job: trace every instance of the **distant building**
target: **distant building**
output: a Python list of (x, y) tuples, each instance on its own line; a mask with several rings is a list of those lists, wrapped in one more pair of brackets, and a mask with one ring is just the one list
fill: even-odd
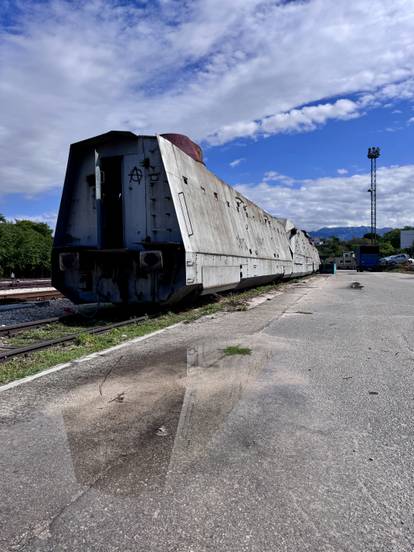
[(400, 245), (401, 249), (408, 249), (414, 247), (414, 230), (401, 230), (400, 237)]
[(349, 269), (351, 270), (356, 269), (356, 261), (354, 252), (344, 252), (342, 256), (336, 257), (335, 258), (335, 262), (338, 270), (339, 269)]
[(324, 239), (322, 239), (318, 237), (313, 237), (312, 239), (314, 244), (317, 246), (322, 245), (324, 244), (326, 240)]

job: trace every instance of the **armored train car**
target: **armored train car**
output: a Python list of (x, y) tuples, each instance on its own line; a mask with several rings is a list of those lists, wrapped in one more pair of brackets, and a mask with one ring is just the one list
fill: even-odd
[(185, 136), (174, 134), (139, 136), (130, 132), (113, 131), (73, 144), (70, 151), (54, 242), (52, 260), (52, 284), (75, 303), (106, 302), (130, 304), (149, 303), (168, 304), (176, 302), (187, 296), (248, 287), (273, 281), (310, 274), (318, 269), (320, 260), (317, 251), (306, 233), (296, 228), (289, 220), (273, 217), (212, 174), (204, 165), (200, 148)]

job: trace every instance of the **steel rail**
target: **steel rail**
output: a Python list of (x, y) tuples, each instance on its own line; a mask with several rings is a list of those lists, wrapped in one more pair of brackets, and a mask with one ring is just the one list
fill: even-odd
[(14, 334), (27, 328), (31, 328), (38, 327), (51, 323), (57, 322), (67, 317), (63, 316), (61, 317), (54, 317), (32, 321), (9, 325), (3, 326), (0, 327), (0, 335), (4, 335), (8, 336)]
[(21, 289), (48, 287), (52, 287), (51, 280), (30, 280), (28, 281), (11, 282), (9, 281), (0, 281), (0, 291), (7, 290), (16, 290)]
[(0, 362), (4, 362), (10, 358), (15, 356), (27, 354), (35, 351), (51, 347), (63, 343), (72, 341), (76, 339), (81, 335), (86, 334), (99, 334), (110, 330), (116, 328), (147, 320), (156, 316), (157, 315), (151, 315), (147, 316), (144, 316), (103, 326), (87, 329), (81, 332), (76, 333), (49, 340), (39, 342), (23, 347), (0, 353)]

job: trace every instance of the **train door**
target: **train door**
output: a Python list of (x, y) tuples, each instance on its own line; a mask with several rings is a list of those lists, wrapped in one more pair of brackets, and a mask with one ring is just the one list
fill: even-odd
[(124, 247), (123, 230), (123, 206), (122, 183), (122, 156), (102, 157), (99, 161), (101, 186), (100, 203), (100, 208), (98, 226), (100, 229), (100, 247), (103, 249), (118, 249)]

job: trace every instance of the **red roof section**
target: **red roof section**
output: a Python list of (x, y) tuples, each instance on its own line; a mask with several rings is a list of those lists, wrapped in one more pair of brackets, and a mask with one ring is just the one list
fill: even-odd
[(161, 134), (161, 136), (169, 141), (188, 155), (196, 161), (204, 164), (203, 157), (203, 153), (201, 147), (186, 136), (181, 134), (171, 133)]

